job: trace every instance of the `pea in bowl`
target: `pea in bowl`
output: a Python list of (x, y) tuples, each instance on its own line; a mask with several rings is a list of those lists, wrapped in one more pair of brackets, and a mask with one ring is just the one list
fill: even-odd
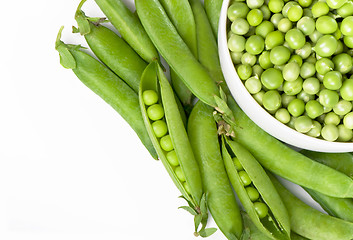
[[(236, 32), (234, 39), (234, 45), (229, 46), (228, 42), (231, 23), (228, 17), (228, 9), (231, 3), (246, 3), (229, 0), (224, 0), (219, 21), (218, 42), (220, 61), (223, 73), (228, 86), (235, 100), (250, 119), (269, 134), (290, 145), (298, 148), (322, 152), (353, 152), (352, 132), (353, 124), (352, 101), (349, 95), (353, 93), (352, 48), (353, 38), (353, 25), (350, 33), (349, 26), (342, 30), (352, 35), (340, 40), (340, 31), (330, 32), (329, 28), (336, 28), (329, 15), (323, 11), (322, 5), (313, 15), (309, 11), (310, 0), (302, 0), (297, 3), (292, 3), (296, 6), (289, 12), (290, 6), (283, 2), (283, 6), (277, 6), (279, 1), (275, 0), (273, 5), (262, 8), (262, 16), (256, 16), (263, 1), (259, 0), (247, 1), (247, 9), (240, 5), (235, 8), (236, 14), (244, 15), (233, 27)], [(347, 15), (348, 23), (353, 20), (348, 11), (353, 11), (353, 7), (349, 6), (345, 9), (336, 11)], [(237, 58), (251, 64), (238, 64), (232, 61)], [(291, 62), (297, 62), (301, 59), (299, 70), (297, 64), (287, 64)], [(271, 19), (265, 19), (266, 14), (270, 14)], [(255, 29), (264, 22), (266, 26)], [(340, 47), (343, 54), (336, 54)], [(337, 23), (336, 29), (343, 25)], [(318, 30), (328, 32), (322, 34)], [(341, 88), (342, 83), (348, 85)], [(262, 34), (262, 40), (257, 36)], [(244, 52), (246, 43), (248, 48)], [(348, 55), (344, 51), (351, 51)], [(260, 4), (252, 7), (251, 4)], [(341, 116), (339, 111), (344, 111)], [(282, 19), (282, 25), (278, 24)], [(316, 53), (318, 57), (312, 57)], [(300, 90), (295, 89), (299, 85)], [(286, 11), (283, 17), (282, 12)], [(251, 69), (249, 74), (249, 65)]]

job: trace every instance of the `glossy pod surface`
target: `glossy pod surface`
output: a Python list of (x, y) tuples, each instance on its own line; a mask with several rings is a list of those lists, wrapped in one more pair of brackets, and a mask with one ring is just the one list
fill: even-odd
[(204, 5), (209, 19), (215, 36), (217, 37), (218, 31), (218, 26), (220, 14), (222, 6), (223, 0), (204, 0)]
[(191, 145), (194, 151), (195, 156), (199, 164), (204, 188), (207, 195), (208, 205), (210, 212), (219, 228), (228, 239), (234, 240), (239, 238), (242, 232), (242, 221), (239, 209), (226, 172), (220, 150), (216, 123), (213, 117), (213, 112), (212, 108), (199, 101), (192, 110), (188, 122), (188, 132)]
[(202, 65), (198, 61), (180, 36), (170, 20), (169, 19), (161, 4), (156, 0), (144, 1), (146, 0), (136, 0), (135, 2), (138, 15), (146, 31), (159, 52), (170, 66), (177, 74), (184, 83), (193, 93), (197, 97), (202, 101), (212, 106), (215, 106), (214, 97), (219, 95), (219, 91), (217, 86)]
[[(222, 152), (225, 165), (229, 178), (235, 191), (245, 210), (248, 214), (252, 221), (257, 227), (261, 231), (270, 238), (275, 239), (290, 239), (290, 223), (287, 211), (279, 195), (265, 171), (252, 155), (242, 146), (238, 143), (227, 138), (223, 138), (222, 148)], [(264, 216), (259, 216), (256, 210), (256, 203), (264, 203), (267, 207), (269, 213)], [(248, 189), (257, 189), (259, 196), (256, 200), (251, 199)], [(241, 173), (246, 174), (252, 182), (249, 184), (244, 184)], [(238, 162), (237, 166), (234, 164), (233, 159)]]
[(146, 130), (139, 107), (138, 95), (123, 81), (110, 70), (94, 58), (80, 50), (80, 46), (68, 45), (60, 41), (62, 28), (58, 35), (58, 38), (56, 44), (56, 48), (60, 55), (60, 63), (66, 68), (72, 69), (76, 76), (90, 89), (110, 105), (121, 115), (137, 134), (155, 160), (157, 157), (155, 150)]
[(245, 115), (237, 105), (233, 99), (229, 98), (228, 104), (234, 114), (234, 120), (232, 124), (237, 141), (249, 150), (252, 154), (259, 162), (263, 167), (268, 169), (278, 175), (304, 187), (306, 187), (330, 196), (344, 198), (353, 197), (353, 180), (344, 174), (322, 164), (316, 162), (295, 151), (274, 138), (260, 128)]
[(281, 184), (274, 176), (270, 176), (272, 181), (274, 184), (285, 204), (288, 210), (291, 222), (291, 226), (293, 231), (303, 236), (313, 240), (351, 240), (353, 237), (353, 223), (348, 222), (325, 214), (317, 210), (310, 207), (297, 198), (283, 186)]

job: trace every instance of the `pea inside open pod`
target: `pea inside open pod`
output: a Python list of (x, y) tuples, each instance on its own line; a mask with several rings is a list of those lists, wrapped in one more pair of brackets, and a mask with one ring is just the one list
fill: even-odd
[[(248, 215), (259, 230), (272, 239), (290, 239), (290, 220), (286, 209), (279, 195), (273, 185), (270, 179), (263, 168), (251, 154), (250, 152), (237, 142), (223, 136), (222, 139), (222, 154), (227, 172), (232, 185), (239, 199)], [(255, 189), (258, 193), (258, 197), (253, 198)], [(252, 192), (248, 190), (252, 188)]]

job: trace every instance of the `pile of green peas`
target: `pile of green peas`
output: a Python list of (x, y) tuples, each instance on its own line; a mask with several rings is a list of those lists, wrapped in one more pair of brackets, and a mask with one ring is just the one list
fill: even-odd
[(342, 142), (353, 141), (353, 35), (353, 2), (345, 0), (300, 0), (296, 1), (280, 0), (237, 0), (231, 2), (227, 14), (231, 23), (228, 35), (228, 47), (239, 78), (243, 81), (246, 88), (256, 101), (279, 121), (302, 133), (329, 141), (338, 141)]
[(166, 157), (169, 163), (172, 167), (176, 175), (179, 180), (183, 185), (188, 194), (191, 194), (190, 188), (186, 182), (185, 176), (182, 170), (170, 136), (168, 133), (168, 129), (166, 121), (164, 119), (164, 110), (162, 104), (158, 103), (159, 97), (156, 91), (152, 90), (145, 90), (142, 95), (144, 103), (148, 106), (147, 111), (148, 118), (152, 121), (151, 122), (152, 129), (159, 142), (161, 149), (166, 152)]
[(267, 205), (262, 201), (261, 200), (260, 195), (258, 191), (252, 183), (252, 181), (247, 173), (244, 169), (239, 160), (237, 157), (233, 157), (233, 162), (241, 181), (244, 186), (247, 193), (250, 199), (253, 203), (256, 211), (260, 219), (264, 218), (268, 215), (269, 209)]

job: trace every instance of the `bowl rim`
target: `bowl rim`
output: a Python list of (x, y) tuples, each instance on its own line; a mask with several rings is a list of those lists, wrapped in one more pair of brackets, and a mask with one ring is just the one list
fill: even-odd
[(233, 63), (230, 54), (227, 44), (227, 10), (231, 0), (224, 0), (222, 5), (219, 22), (218, 35), (218, 48), (221, 68), (226, 82), (232, 95), (239, 106), (250, 119), (257, 125), (269, 134), (278, 139), (294, 147), (313, 151), (326, 152), (349, 152), (353, 151), (353, 142), (331, 142), (313, 137), (300, 133), (279, 121), (270, 114), (261, 106), (260, 106), (247, 90), (237, 74)]

